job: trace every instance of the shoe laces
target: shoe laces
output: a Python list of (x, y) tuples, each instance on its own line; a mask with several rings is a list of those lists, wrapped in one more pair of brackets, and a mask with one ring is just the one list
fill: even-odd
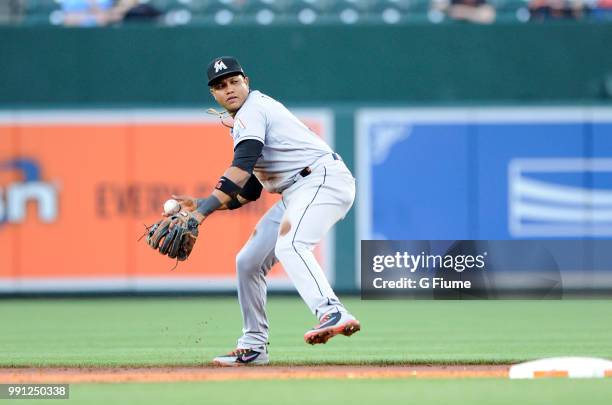
[(239, 348), (237, 349), (236, 349), (229, 354), (231, 356), (237, 356), (235, 357), (242, 356), (252, 350), (250, 349)]

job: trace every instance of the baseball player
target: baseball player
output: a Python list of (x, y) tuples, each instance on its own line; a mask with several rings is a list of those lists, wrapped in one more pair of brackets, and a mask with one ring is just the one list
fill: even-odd
[(213, 363), (223, 366), (268, 364), (268, 322), (266, 314), (266, 274), (276, 262), (280, 261), (304, 301), (320, 322), (317, 326), (305, 333), (304, 338), (308, 344), (320, 344), (339, 334), (348, 336), (360, 330), (360, 322), (346, 310), (333, 291), (312, 251), (334, 224), (345, 217), (353, 203), (355, 195), (355, 180), (341, 158), (322, 140), (293, 115), (284, 105), (259, 91), (250, 90), (249, 81), (238, 61), (232, 57), (218, 57), (210, 63), (207, 70), (210, 92), (217, 102), (231, 117), (229, 125), (234, 147), (233, 162), (220, 179), (213, 193), (205, 199), (181, 198), (179, 202), (197, 216), (199, 224), (217, 209), (236, 209), (259, 197), (263, 187), (267, 192), (281, 194), (281, 200), (268, 210), (258, 223), (251, 237), (237, 255), (238, 296), (243, 320), (242, 336), (238, 340), (236, 349), (227, 355), (216, 357)]

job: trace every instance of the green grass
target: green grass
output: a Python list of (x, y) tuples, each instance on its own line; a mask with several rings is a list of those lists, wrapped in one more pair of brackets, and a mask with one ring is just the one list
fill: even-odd
[[(513, 405), (540, 404), (569, 405), (584, 403), (591, 405), (608, 404), (612, 395), (612, 380), (536, 380), (519, 381), (496, 379), (422, 380), (402, 380), (288, 380), (266, 381), (216, 382), (145, 384), (73, 384), (70, 388), (70, 403), (89, 404), (195, 404), (199, 403), (220, 405), (225, 404), (259, 404), (263, 405), (280, 404), (304, 405), (321, 404), (453, 404), (462, 403), (474, 405), (504, 404)], [(19, 401), (24, 405), (30, 402), (35, 405), (41, 401)]]
[[(354, 298), (344, 300), (349, 309), (361, 320), (363, 331), (350, 338), (339, 336), (326, 345), (308, 346), (302, 340), (303, 332), (317, 322), (299, 299), (273, 297), (268, 301), (271, 328), (270, 349), (273, 362), (277, 364), (367, 363), (503, 363), (551, 356), (572, 355), (612, 357), (612, 322), (608, 322), (612, 309), (612, 301), (363, 301)], [(235, 298), (197, 298), (187, 299), (168, 298), (158, 299), (0, 300), (0, 366), (36, 366), (183, 365), (207, 364), (212, 357), (233, 348), (241, 330), (240, 312)]]

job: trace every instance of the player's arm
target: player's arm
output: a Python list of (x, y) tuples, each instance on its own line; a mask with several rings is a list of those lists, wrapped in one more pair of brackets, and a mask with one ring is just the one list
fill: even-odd
[(257, 200), (261, 195), (263, 187), (255, 175), (251, 175), (242, 189), (236, 198), (224, 204), (216, 210), (225, 210), (227, 209), (232, 210), (240, 208), (249, 203)]
[(231, 210), (239, 208), (249, 203), (257, 200), (260, 196), (263, 188), (261, 184), (255, 175), (251, 175), (244, 186), (241, 191), (236, 198), (225, 204), (226, 208)]
[[(256, 199), (260, 196), (261, 189), (257, 192), (257, 184), (261, 185), (252, 174), (254, 167), (262, 152), (263, 144), (260, 140), (254, 139), (247, 139), (240, 142), (234, 150), (234, 158), (231, 167), (226, 170), (220, 179), (214, 191), (209, 197), (197, 200), (197, 206), (196, 210), (203, 216), (202, 220), (217, 210), (226, 207), (232, 209), (238, 208), (243, 205), (240, 200), (249, 200), (256, 195)], [(245, 196), (246, 186), (250, 179), (254, 179), (248, 187), (255, 189)]]

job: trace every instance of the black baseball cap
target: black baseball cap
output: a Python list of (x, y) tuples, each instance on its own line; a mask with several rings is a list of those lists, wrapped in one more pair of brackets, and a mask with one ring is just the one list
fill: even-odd
[(244, 77), (244, 71), (239, 63), (236, 58), (229, 56), (222, 56), (212, 60), (209, 64), (207, 70), (208, 81), (208, 85), (211, 86), (213, 82), (221, 78), (237, 74), (242, 74)]

